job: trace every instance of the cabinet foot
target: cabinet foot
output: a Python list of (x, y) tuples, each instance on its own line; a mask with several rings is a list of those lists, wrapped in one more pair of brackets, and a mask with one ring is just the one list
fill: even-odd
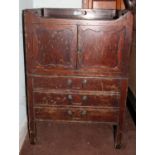
[(122, 145), (122, 133), (119, 128), (119, 126), (114, 126), (114, 145), (115, 149), (121, 149)]
[(121, 144), (115, 144), (115, 149), (121, 149), (122, 145), (121, 147)]
[(36, 144), (36, 140), (37, 142), (36, 137), (36, 124), (33, 120), (31, 123), (30, 121), (29, 128), (29, 138), (30, 144)]
[(31, 130), (29, 136), (30, 144), (36, 144), (36, 136), (34, 132), (32, 131)]

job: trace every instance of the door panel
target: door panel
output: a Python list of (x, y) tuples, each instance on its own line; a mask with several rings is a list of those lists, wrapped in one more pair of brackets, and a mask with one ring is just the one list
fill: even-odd
[(31, 54), (33, 55), (32, 58), (32, 68), (31, 72), (33, 72), (37, 73), (37, 68), (40, 72), (41, 68), (43, 71), (44, 69), (48, 70), (56, 68), (59, 69), (69, 69), (74, 68), (76, 64), (76, 60), (75, 55), (76, 53), (77, 27), (73, 25), (53, 25), (47, 24), (49, 25), (41, 24), (34, 24), (33, 28), (33, 50)]
[(117, 26), (113, 28), (111, 27), (108, 28), (109, 25), (103, 26), (105, 25), (101, 26), (80, 26), (79, 29), (79, 55), (79, 68), (82, 69), (92, 70), (93, 69), (105, 71), (113, 71), (120, 72), (122, 60), (122, 53), (124, 49), (125, 31), (125, 27), (117, 27)]

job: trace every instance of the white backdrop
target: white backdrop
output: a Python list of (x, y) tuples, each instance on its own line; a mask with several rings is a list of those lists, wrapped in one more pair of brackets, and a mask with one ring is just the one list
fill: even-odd
[(82, 0), (33, 0), (33, 6), (36, 8), (42, 7), (46, 7), (50, 8), (48, 7), (55, 8), (81, 8), (82, 6)]
[(22, 26), (22, 10), (26, 8), (31, 8), (33, 7), (33, 3), (32, 0), (20, 0), (19, 3), (19, 145), (20, 149), (24, 139), (27, 132), (27, 122), (26, 109), (26, 105), (25, 88), (25, 79), (24, 68), (24, 64), (23, 47), (23, 43)]

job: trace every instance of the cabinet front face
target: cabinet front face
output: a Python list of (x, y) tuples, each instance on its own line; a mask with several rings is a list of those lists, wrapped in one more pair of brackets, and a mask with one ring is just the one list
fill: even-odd
[(31, 55), (31, 65), (29, 69), (31, 73), (37, 73), (37, 71), (42, 72), (40, 71), (44, 72), (44, 70), (48, 70), (49, 71), (56, 68), (57, 69), (71, 69), (75, 67), (76, 63), (75, 55), (76, 53), (77, 34), (77, 30), (76, 26), (72, 25), (53, 25), (47, 24), (49, 25), (43, 24), (34, 24), (33, 27), (33, 38), (32, 42), (33, 46), (32, 49), (32, 53), (28, 53), (28, 55)]
[(125, 41), (124, 43), (126, 30), (125, 27), (112, 27), (108, 27), (108, 25), (104, 26), (80, 26), (79, 29), (79, 55), (79, 68), (82, 69), (86, 69), (91, 71), (95, 70), (109, 72), (109, 71), (114, 72), (121, 72), (121, 66), (124, 60), (123, 55), (124, 54), (128, 54), (128, 52), (124, 51)]

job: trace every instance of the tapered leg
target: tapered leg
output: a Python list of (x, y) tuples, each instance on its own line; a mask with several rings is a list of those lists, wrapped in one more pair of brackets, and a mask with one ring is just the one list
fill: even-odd
[(120, 149), (122, 146), (122, 135), (123, 137), (122, 133), (123, 134), (120, 129), (119, 126), (114, 126), (114, 146), (116, 149)]
[(122, 142), (124, 130), (124, 125), (125, 121), (124, 118), (125, 120), (126, 106), (127, 90), (128, 86), (127, 88), (128, 80), (126, 79), (124, 80), (122, 80), (121, 83), (121, 89), (120, 104), (119, 114), (118, 121), (118, 125), (114, 126), (114, 142), (115, 140), (114, 144), (116, 149), (120, 149), (122, 146)]
[(34, 121), (31, 121), (29, 124), (29, 139), (31, 144), (35, 144), (36, 142), (36, 125)]
[(33, 94), (32, 83), (32, 79), (31, 77), (27, 77), (27, 102), (28, 118), (28, 123), (29, 135), (29, 139), (31, 144), (35, 144), (36, 142), (36, 126), (34, 114), (33, 101)]

